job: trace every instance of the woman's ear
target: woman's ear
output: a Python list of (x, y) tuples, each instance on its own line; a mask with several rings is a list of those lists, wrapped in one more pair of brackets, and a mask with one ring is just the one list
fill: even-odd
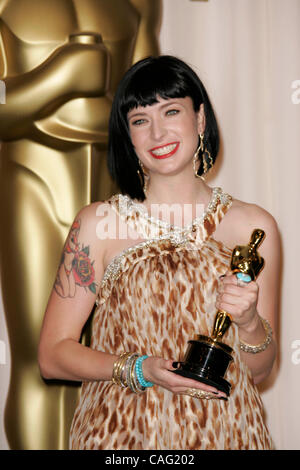
[(204, 134), (206, 123), (204, 108), (204, 104), (202, 103), (200, 106), (198, 113), (197, 119), (198, 123), (198, 133), (200, 134)]

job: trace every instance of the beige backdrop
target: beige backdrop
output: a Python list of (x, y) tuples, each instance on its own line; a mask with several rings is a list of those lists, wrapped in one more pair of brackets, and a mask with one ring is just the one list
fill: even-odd
[(300, 192), (299, 184), (300, 168), (300, 0), (210, 0), (206, 2), (182, 0), (164, 0), (164, 17), (161, 38), (161, 52), (180, 56), (194, 66), (206, 85), (216, 110), (222, 134), (223, 154), (217, 173), (211, 181), (212, 185), (219, 185), (237, 198), (258, 204), (273, 214), (277, 220), (281, 234), (284, 257), (280, 330), (280, 357), (277, 375), (262, 395), (270, 429), (278, 449), (300, 449), (300, 405), (299, 401), (300, 379), (300, 314), (297, 293), (297, 279), (300, 262), (299, 249), (299, 215)]
[[(282, 237), (282, 244), (284, 257), (280, 330), (280, 359), (269, 386), (265, 385), (262, 394), (269, 426), (278, 449), (300, 449), (300, 406), (299, 401), (300, 377), (300, 315), (297, 296), (297, 278), (300, 259), (298, 244), (300, 190), (299, 186), (300, 160), (300, 0), (211, 0), (207, 2), (184, 0), (163, 0), (164, 6), (163, 22), (161, 32), (161, 52), (179, 56), (191, 64), (201, 76), (213, 101), (222, 133), (222, 156), (210, 184), (221, 186), (235, 197), (258, 204), (272, 213), (277, 220)], [(3, 410), (8, 386), (10, 361), (7, 335), (0, 303), (0, 448), (8, 448), (3, 428)], [(3, 344), (6, 346), (6, 364), (1, 364)]]

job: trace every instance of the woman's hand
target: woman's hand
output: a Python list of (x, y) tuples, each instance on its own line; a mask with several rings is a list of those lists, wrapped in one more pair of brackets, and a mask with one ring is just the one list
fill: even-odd
[(231, 315), (233, 322), (237, 324), (241, 328), (246, 330), (251, 329), (252, 325), (257, 324), (258, 315), (257, 310), (258, 294), (259, 290), (258, 285), (255, 281), (247, 282), (239, 282), (235, 274), (228, 273), (220, 279), (220, 285), (216, 303), (216, 307), (221, 310), (224, 310)]
[(226, 394), (213, 387), (192, 379), (186, 378), (173, 373), (172, 370), (176, 370), (172, 365), (174, 361), (152, 356), (144, 360), (143, 365), (143, 374), (146, 380), (158, 385), (170, 391), (175, 394), (187, 394), (187, 389), (195, 389), (213, 393), (216, 398), (226, 398)]

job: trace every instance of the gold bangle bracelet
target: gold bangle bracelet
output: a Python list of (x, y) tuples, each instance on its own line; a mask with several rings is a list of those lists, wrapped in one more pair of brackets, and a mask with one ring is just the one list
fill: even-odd
[(139, 356), (138, 354), (132, 354), (128, 360), (127, 360), (125, 369), (126, 379), (125, 378), (128, 387), (131, 388), (131, 368), (133, 364)]
[(136, 357), (135, 357), (130, 367), (130, 381), (129, 386), (134, 393), (139, 393), (145, 391), (145, 388), (139, 385), (136, 375), (135, 370), (135, 364), (138, 356)]
[(119, 385), (124, 387), (124, 383), (123, 385), (121, 378), (122, 376), (122, 372), (127, 359), (128, 356), (129, 358), (129, 354), (125, 354), (125, 355), (121, 357), (118, 363), (117, 369), (116, 372), (116, 380)]
[(134, 393), (138, 393), (138, 389), (137, 391), (134, 380), (134, 370), (135, 366), (136, 358), (135, 358), (130, 365), (129, 378), (129, 386), (130, 388)]
[(272, 329), (268, 321), (260, 316), (260, 319), (263, 324), (266, 334), (265, 340), (260, 344), (256, 345), (251, 345), (241, 340), (240, 341), (240, 349), (245, 352), (253, 354), (256, 354), (265, 350), (271, 342), (272, 340)]
[(124, 388), (129, 387), (133, 393), (139, 393), (145, 391), (145, 387), (141, 386), (137, 378), (135, 368), (135, 364), (137, 359), (139, 355), (135, 353), (125, 353), (127, 352), (121, 354), (113, 364), (113, 371), (111, 380), (115, 384), (120, 386)]
[(135, 364), (137, 359), (139, 355), (135, 353), (127, 353), (125, 352), (120, 355), (113, 365), (112, 382), (115, 384), (124, 388), (129, 387), (134, 393), (138, 393), (142, 392), (146, 389), (140, 385), (137, 379), (135, 371)]
[(131, 353), (127, 353), (125, 352), (120, 355), (118, 359), (114, 362), (113, 369), (112, 378), (112, 382), (116, 384), (117, 385), (124, 387), (126, 386), (124, 382), (122, 380), (122, 375), (127, 359), (133, 354)]

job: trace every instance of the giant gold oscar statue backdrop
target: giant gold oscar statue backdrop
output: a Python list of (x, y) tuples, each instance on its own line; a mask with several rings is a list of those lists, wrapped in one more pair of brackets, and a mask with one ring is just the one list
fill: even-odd
[(6, 84), (6, 104), (0, 107), (1, 164), (0, 169), (0, 260), (3, 301), (10, 342), (12, 363), (11, 379), (5, 414), (5, 429), (11, 449), (64, 449), (68, 447), (68, 433), (78, 393), (78, 386), (60, 382), (46, 382), (40, 376), (37, 360), (37, 348), (41, 324), (47, 301), (52, 287), (64, 242), (75, 215), (85, 204), (110, 196), (115, 190), (106, 170), (107, 127), (112, 95), (122, 75), (132, 63), (148, 55), (158, 55), (158, 37), (162, 0), (0, 0), (0, 77)]

